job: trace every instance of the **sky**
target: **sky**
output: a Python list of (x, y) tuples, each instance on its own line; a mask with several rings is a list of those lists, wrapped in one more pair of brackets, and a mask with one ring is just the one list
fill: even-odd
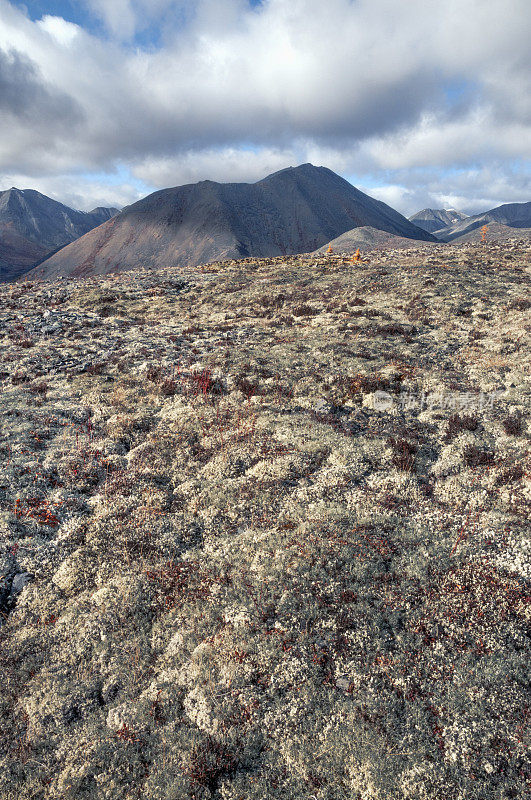
[(472, 215), (507, 202), (531, 202), (531, 17), (529, 0), (237, 0), (64, 0), (15, 2), (0, 0), (0, 188), (33, 188), (75, 208), (87, 210), (100, 205), (124, 207), (154, 190), (207, 179), (225, 182), (253, 182), (283, 168), (309, 162), (332, 169), (362, 190), (409, 216), (422, 208), (457, 208)]

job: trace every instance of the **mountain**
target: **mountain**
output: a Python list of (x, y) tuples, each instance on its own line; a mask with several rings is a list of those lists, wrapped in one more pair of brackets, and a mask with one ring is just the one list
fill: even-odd
[(433, 233), (440, 229), (454, 224), (459, 223), (468, 218), (468, 215), (455, 209), (432, 209), (426, 208), (409, 217), (409, 221), (426, 231)]
[(461, 222), (450, 225), (437, 231), (436, 236), (441, 241), (448, 242), (458, 238), (475, 230), (491, 223), (496, 223), (507, 226), (511, 228), (527, 228), (531, 227), (531, 202), (519, 203), (505, 204), (479, 215), (469, 217)]
[(61, 275), (75, 276), (100, 274), (142, 266), (195, 266), (219, 260), (252, 256), (265, 257), (310, 252), (352, 228), (366, 225), (412, 239), (435, 241), (434, 237), (411, 223), (403, 216), (385, 204), (370, 197), (327, 168), (305, 164), (279, 171), (254, 184), (240, 183), (224, 184), (208, 181), (158, 191), (124, 209), (120, 214), (51, 257), (30, 273), (32, 277), (48, 279)]
[[(501, 223), (489, 222), (487, 226), (486, 237), (486, 242), (491, 242), (500, 241), (508, 239), (531, 240), (531, 227), (511, 227)], [(482, 228), (478, 227), (461, 234), (453, 239), (451, 244), (472, 243), (478, 243), (482, 241)]]
[[(369, 250), (377, 250), (411, 247), (415, 246), (415, 242), (408, 238), (377, 229), (370, 226), (364, 226), (350, 230), (316, 250), (316, 254), (325, 254), (330, 246), (334, 253), (350, 255), (355, 253), (358, 248), (363, 252)], [(430, 245), (435, 242), (429, 242)]]
[(12, 280), (32, 267), (47, 256), (111, 218), (119, 210), (112, 208), (97, 208), (89, 212), (83, 212), (72, 209), (34, 190), (11, 189), (0, 192), (0, 281)]

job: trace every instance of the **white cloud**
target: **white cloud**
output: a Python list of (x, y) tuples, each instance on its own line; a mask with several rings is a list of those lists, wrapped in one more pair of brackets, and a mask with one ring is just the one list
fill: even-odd
[(417, 208), (417, 202), (415, 197), (415, 193), (403, 186), (397, 185), (386, 185), (378, 187), (368, 187), (359, 186), (360, 189), (375, 198), (387, 204), (396, 209), (403, 209), (411, 207)]
[(163, 25), (167, 23), (180, 24), (194, 19), (199, 9), (204, 3), (198, 3), (194, 0), (83, 0), (84, 4), (94, 17), (100, 20), (108, 34), (120, 41), (131, 40), (136, 33), (150, 27), (153, 23)]
[(190, 151), (177, 157), (149, 158), (137, 164), (133, 170), (134, 176), (150, 184), (157, 186), (175, 186), (207, 179), (222, 182), (254, 182), (287, 166), (296, 166), (302, 160), (301, 151), (290, 148), (285, 149), (265, 148), (255, 151), (229, 147), (220, 149), (211, 149), (200, 151)]
[[(115, 169), (116, 162), (127, 162), (134, 175), (158, 186), (207, 177), (228, 180), (253, 180), (290, 163), (313, 161), (349, 175), (385, 177), (384, 191), (400, 200), (398, 187), (404, 186), (403, 203), (411, 188), (389, 172), (471, 166), (496, 162), (509, 175), (511, 162), (531, 155), (531, 101), (529, 94), (531, 19), (527, 0), (407, 0), (267, 0), (254, 10), (243, 0), (84, 0), (107, 27), (108, 37), (97, 36), (58, 17), (47, 15), (35, 23), (7, 0), (0, 0), (0, 54), (28, 64), (27, 95), (53, 98), (57, 121), (46, 118), (46, 103), (1, 107), (2, 93), (9, 94), (0, 81), (0, 171), (33, 177)], [(143, 49), (134, 44), (135, 33), (159, 24), (162, 44), (156, 49)], [(452, 100), (448, 90), (465, 87), (463, 97)]]
[(408, 217), (423, 208), (446, 208), (453, 207), (472, 215), (483, 212), (507, 202), (528, 202), (531, 195), (531, 175), (528, 170), (498, 161), (484, 167), (449, 171), (429, 169), (410, 172), (404, 169), (395, 171), (396, 183), (375, 187), (358, 184), (358, 188), (394, 207)]
[(521, 122), (499, 122), (494, 108), (485, 105), (472, 108), (460, 120), (439, 120), (436, 114), (424, 114), (418, 123), (389, 134), (367, 139), (362, 146), (363, 156), (385, 170), (406, 167), (437, 165), (445, 166), (465, 164), (480, 159), (486, 159), (498, 156), (510, 158), (531, 158), (531, 127)]
[(37, 177), (19, 173), (0, 173), (0, 185), (1, 189), (15, 186), (21, 189), (33, 189), (73, 208), (84, 211), (88, 211), (96, 207), (116, 207), (120, 208), (135, 202), (148, 193), (151, 187), (141, 188), (134, 181), (122, 180), (111, 183), (104, 180), (88, 176), (72, 175), (59, 175)]
[(49, 34), (60, 46), (71, 47), (75, 42), (81, 32), (81, 28), (77, 25), (67, 21), (60, 17), (50, 15), (46, 15), (36, 23), (41, 29)]

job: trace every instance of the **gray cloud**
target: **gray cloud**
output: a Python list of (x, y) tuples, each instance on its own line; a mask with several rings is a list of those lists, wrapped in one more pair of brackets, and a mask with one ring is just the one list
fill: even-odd
[[(243, 0), (84, 0), (106, 27), (107, 37), (99, 38), (64, 19), (48, 16), (34, 23), (10, 2), (0, 0), (0, 46), (15, 53), (0, 68), (0, 93), (16, 122), (0, 130), (0, 173), (26, 175), (30, 178), (107, 171), (126, 163), (136, 178), (156, 187), (201, 179), (255, 180), (275, 168), (308, 160), (327, 165), (345, 175), (384, 182), (382, 190), (410, 201), (415, 181), (424, 169), (426, 175), (456, 168), (469, 183), (471, 203), (500, 193), (484, 188), (481, 194), (472, 176), (479, 165), (496, 164), (496, 174), (505, 174), (503, 199), (511, 199), (518, 188), (511, 181), (512, 165), (531, 156), (531, 103), (529, 92), (531, 20), (527, 0), (408, 0), (407, 4), (386, 0), (268, 0), (253, 9)], [(131, 44), (136, 33), (164, 20), (164, 34), (159, 47), (143, 49)], [(453, 175), (454, 193), (465, 191)], [(435, 191), (429, 183), (423, 193), (432, 197)], [(11, 69), (16, 60), (22, 70)]]
[(56, 128), (63, 123), (78, 124), (83, 118), (83, 113), (77, 102), (66, 93), (46, 85), (39, 73), (38, 67), (25, 55), (14, 50), (6, 51), (0, 48), (0, 115), (8, 115), (26, 125), (48, 124)]

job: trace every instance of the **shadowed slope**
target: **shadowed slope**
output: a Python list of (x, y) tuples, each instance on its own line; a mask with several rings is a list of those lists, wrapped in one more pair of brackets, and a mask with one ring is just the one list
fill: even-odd
[[(486, 240), (490, 242), (512, 239), (525, 240), (531, 238), (531, 227), (519, 227), (517, 228), (494, 222), (490, 222), (487, 227), (486, 236)], [(481, 228), (475, 228), (453, 239), (452, 243), (458, 244), (465, 243), (480, 243), (483, 241)]]
[(109, 219), (118, 211), (113, 208), (97, 208), (90, 212), (83, 212), (72, 209), (34, 190), (21, 190), (12, 188), (0, 193), (0, 281), (11, 280), (28, 270), (47, 255), (68, 244)]
[(309, 252), (352, 228), (367, 225), (412, 239), (432, 241), (433, 237), (415, 226), (387, 205), (368, 196), (328, 169), (306, 164), (296, 168), (289, 168), (273, 174), (255, 184), (223, 184), (207, 181), (159, 191), (124, 209), (121, 214), (50, 258), (32, 272), (32, 277), (48, 279), (59, 275), (72, 276), (100, 274), (143, 266), (156, 268), (173, 265), (194, 266), (220, 260), (251, 256), (264, 257)]

